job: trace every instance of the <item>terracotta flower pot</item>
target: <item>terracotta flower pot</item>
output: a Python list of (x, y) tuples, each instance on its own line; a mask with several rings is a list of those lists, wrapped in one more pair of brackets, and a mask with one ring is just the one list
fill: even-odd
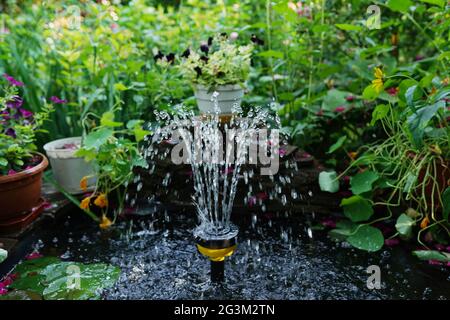
[[(437, 185), (437, 190), (435, 190), (434, 198), (433, 200), (435, 205), (439, 208), (439, 199), (441, 195), (449, 185), (450, 177), (450, 161), (447, 160), (441, 161), (434, 160), (436, 161), (436, 172), (435, 177)], [(430, 206), (432, 202), (432, 198), (433, 184), (430, 180), (429, 182), (427, 182), (425, 187), (426, 199), (425, 199)], [(425, 176), (425, 168), (419, 174), (418, 178), (420, 183), (424, 182)]]
[(0, 176), (0, 221), (6, 221), (28, 213), (34, 207), (40, 202), (42, 179), (43, 172), (48, 165), (48, 159), (43, 155), (39, 153), (38, 154), (42, 159), (39, 164), (29, 169), (25, 170), (13, 175)]

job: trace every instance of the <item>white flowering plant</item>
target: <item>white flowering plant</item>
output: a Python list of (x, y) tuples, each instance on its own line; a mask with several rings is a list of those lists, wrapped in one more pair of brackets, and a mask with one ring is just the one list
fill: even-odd
[(219, 35), (214, 38), (210, 37), (207, 42), (201, 44), (198, 51), (188, 49), (183, 53), (179, 68), (185, 78), (195, 85), (203, 85), (211, 89), (221, 85), (230, 85), (243, 84), (248, 78), (251, 66), (251, 57), (253, 49), (253, 44), (243, 45), (239, 45), (225, 35)]

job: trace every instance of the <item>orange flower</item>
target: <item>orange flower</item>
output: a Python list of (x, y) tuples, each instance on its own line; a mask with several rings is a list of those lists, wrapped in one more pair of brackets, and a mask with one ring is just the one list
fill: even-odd
[(429, 222), (429, 219), (427, 215), (422, 221), (420, 224), (420, 228), (422, 229), (426, 228), (429, 224), (430, 220)]
[(358, 153), (356, 152), (349, 152), (348, 154), (351, 159), (354, 160), (357, 158)]
[(80, 180), (80, 188), (84, 191), (86, 191), (88, 184), (88, 178), (89, 177), (85, 176)]
[(108, 206), (108, 200), (106, 194), (102, 193), (95, 199), (94, 204), (99, 207), (102, 208), (104, 208)]
[(84, 210), (88, 210), (89, 208), (91, 198), (90, 197), (86, 197), (88, 198), (83, 199), (80, 204), (80, 208)]
[(105, 216), (107, 215), (103, 215), (102, 217), (99, 225), (101, 229), (105, 229), (109, 228), (112, 224), (112, 221), (107, 217)]

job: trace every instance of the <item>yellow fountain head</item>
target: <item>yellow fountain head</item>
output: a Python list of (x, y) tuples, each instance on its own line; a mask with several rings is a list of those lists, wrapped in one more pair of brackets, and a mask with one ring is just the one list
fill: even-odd
[(204, 247), (199, 244), (197, 244), (198, 251), (203, 255), (207, 257), (212, 261), (224, 261), (225, 257), (227, 257), (231, 256), (234, 252), (237, 246), (236, 244), (232, 246), (226, 248), (214, 249)]

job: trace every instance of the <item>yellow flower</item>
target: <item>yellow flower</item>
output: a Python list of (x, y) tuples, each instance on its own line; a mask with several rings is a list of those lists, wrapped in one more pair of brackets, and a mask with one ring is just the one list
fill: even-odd
[(383, 80), (381, 79), (376, 79), (372, 81), (372, 86), (375, 90), (378, 94), (379, 93), (383, 90), (384, 86)]
[(85, 176), (80, 180), (80, 187), (84, 192), (87, 188), (88, 184), (88, 178), (89, 177)]
[(101, 229), (105, 229), (109, 228), (112, 224), (112, 221), (107, 217), (105, 216), (107, 215), (102, 215), (102, 217), (99, 225)]
[(377, 67), (374, 70), (374, 77), (377, 79), (383, 79), (384, 75), (383, 70), (382, 72), (381, 68)]
[(101, 208), (107, 207), (108, 205), (108, 200), (106, 194), (102, 193), (95, 199), (94, 204), (97, 206)]
[(88, 198), (83, 199), (80, 204), (80, 208), (84, 210), (88, 210), (89, 208), (91, 197), (86, 197)]
[(372, 82), (372, 86), (375, 90), (378, 94), (379, 93), (383, 90), (384, 86), (383, 80), (384, 74), (380, 67), (376, 67), (374, 70), (374, 75), (375, 79)]
[(420, 224), (420, 228), (422, 229), (426, 228), (429, 224), (430, 220), (429, 222), (429, 219), (427, 215), (422, 221)]

